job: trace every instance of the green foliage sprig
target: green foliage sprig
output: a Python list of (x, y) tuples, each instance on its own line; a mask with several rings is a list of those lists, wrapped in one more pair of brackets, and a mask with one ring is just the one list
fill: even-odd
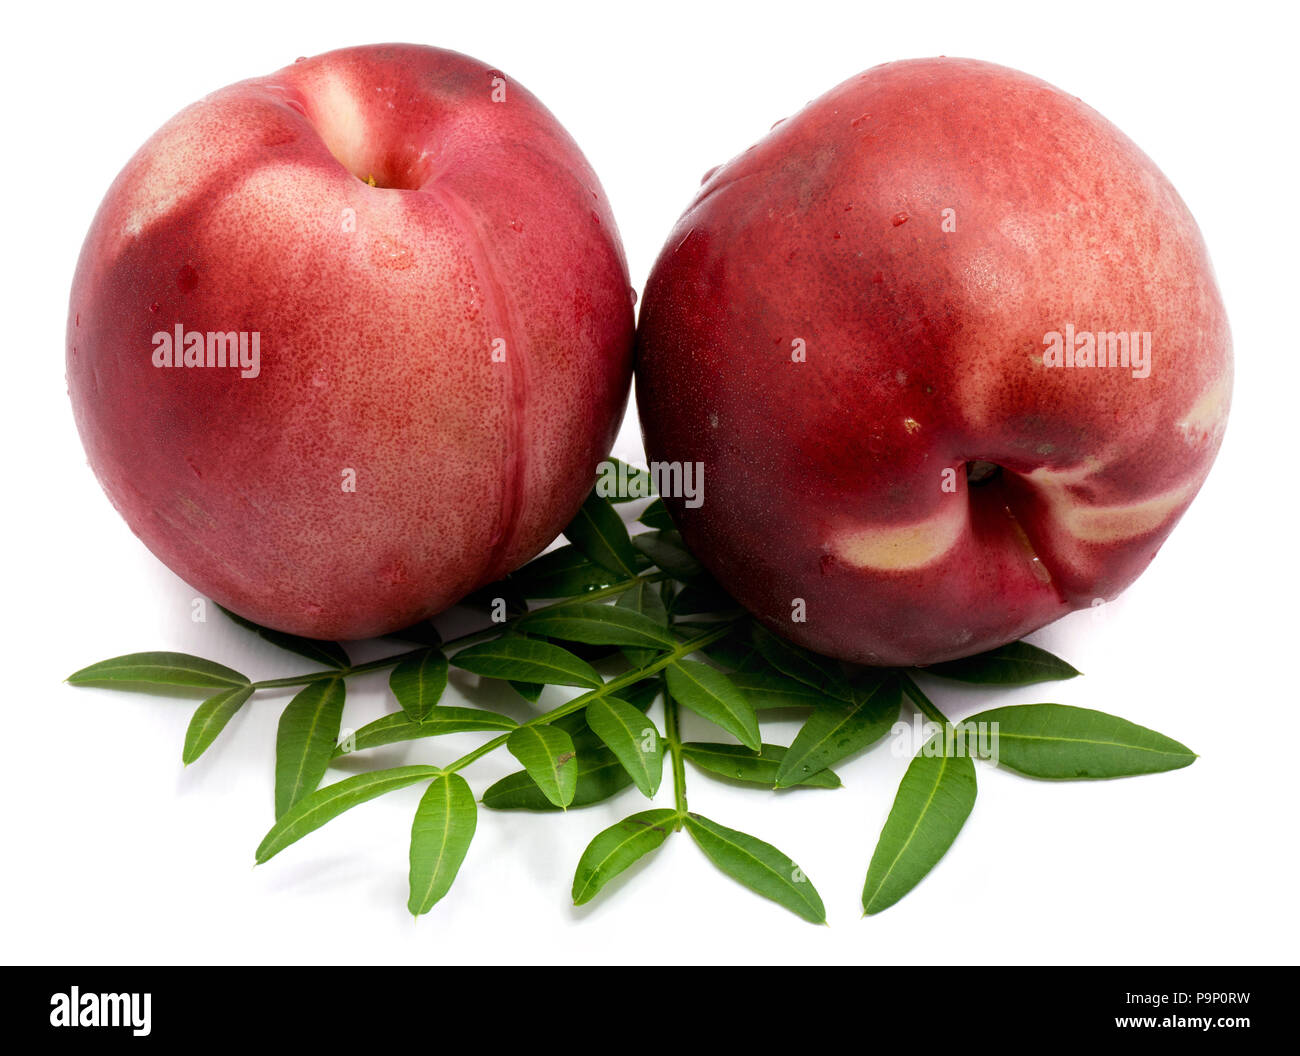
[[(410, 831), (408, 908), (418, 917), (445, 896), (466, 856), (478, 823), (478, 804), (461, 771), (503, 746), (523, 768), (485, 789), (480, 802), (490, 809), (560, 810), (604, 801), (632, 787), (653, 799), (669, 770), (674, 806), (640, 811), (596, 834), (578, 861), (571, 892), (575, 904), (586, 903), (617, 875), (683, 830), (722, 872), (812, 923), (825, 923), (825, 908), (812, 882), (789, 857), (768, 843), (690, 811), (686, 794), (686, 762), (704, 777), (766, 789), (840, 787), (833, 768), (889, 734), (907, 701), (932, 724), (932, 734), (906, 770), (870, 861), (861, 900), (866, 915), (883, 911), (912, 890), (946, 853), (975, 805), (976, 758), (986, 754), (978, 724), (997, 724), (997, 763), (1013, 772), (1046, 779), (1107, 778), (1177, 769), (1196, 756), (1173, 739), (1102, 712), (1050, 703), (994, 708), (957, 723), (949, 722), (905, 669), (854, 668), (810, 653), (764, 628), (736, 605), (685, 548), (661, 500), (653, 500), (638, 519), (648, 530), (632, 537), (611, 502), (593, 493), (566, 532), (567, 543), (476, 594), (503, 603), (508, 619), (448, 642), (427, 622), (394, 636), (417, 646), (375, 661), (353, 665), (343, 646), (271, 631), (227, 612), (233, 621), (322, 669), (256, 683), (228, 667), (184, 653), (150, 652), (118, 657), (78, 670), (68, 682), (185, 694), (211, 690), (194, 713), (181, 751), (184, 764), (193, 764), (255, 693), (296, 688), (281, 715), (276, 740), (274, 822), (255, 851), (261, 864), (351, 807), (403, 787), (425, 785)], [(1080, 672), (1042, 649), (1018, 641), (992, 652), (927, 668), (924, 674), (972, 684), (1017, 686), (1076, 677)], [(379, 746), (464, 731), (493, 734), (476, 749), (448, 763), (374, 769), (322, 786), (333, 760)], [(533, 705), (546, 685), (578, 687), (579, 695), (522, 723), (489, 709), (441, 705), (450, 665), (511, 686)], [(362, 727), (340, 744), (348, 678), (388, 668), (396, 710)], [(761, 721), (774, 709), (797, 709), (807, 717), (789, 747), (762, 741)], [(684, 741), (679, 730), (682, 707), (713, 724), (739, 743)], [(662, 730), (647, 712), (662, 698)]]

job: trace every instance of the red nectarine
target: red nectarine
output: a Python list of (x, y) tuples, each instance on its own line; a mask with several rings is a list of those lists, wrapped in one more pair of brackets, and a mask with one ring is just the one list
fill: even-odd
[(1153, 163), (1125, 136), (1082, 102), (1031, 76), (974, 60), (936, 59), (887, 64), (839, 85), (710, 175), (669, 238), (646, 287), (638, 336), (638, 399), (649, 458), (705, 466), (704, 503), (696, 509), (670, 497), (668, 505), (692, 551), (735, 597), (773, 629), (820, 653), (869, 664), (923, 664), (969, 655), (1018, 638), (1073, 609), (1115, 596), (1144, 569), (1206, 478), (1224, 430), (1231, 391), (1230, 333), (1205, 247), (1189, 210)]
[(92, 225), (74, 278), (67, 332), (68, 388), (90, 462), (113, 503), (148, 547), (188, 583), (247, 618), (278, 629), (315, 637), (352, 638), (386, 632), (428, 616), (531, 558), (553, 539), (579, 507), (620, 423), (630, 377), (633, 317), (627, 269), (610, 208), (588, 163), (556, 120), (522, 87), (472, 58), (426, 47), (386, 45), (336, 51), (218, 91), (178, 114), (144, 145), (114, 182)]

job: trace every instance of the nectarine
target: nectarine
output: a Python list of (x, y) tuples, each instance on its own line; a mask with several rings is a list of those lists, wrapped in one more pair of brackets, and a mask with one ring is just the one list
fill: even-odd
[(575, 514), (614, 438), (630, 382), (633, 315), (627, 267), (608, 203), (580, 150), (548, 111), (521, 86), (472, 58), (432, 48), (388, 44), (335, 51), (218, 91), (178, 114), (140, 149), (110, 188), (87, 237), (73, 283), (67, 333), (68, 382), (76, 419), (91, 464), (111, 500), (146, 546), (192, 586), (254, 622), (302, 635), (345, 639), (387, 632), (434, 613), (538, 554)]
[(705, 466), (705, 496), (698, 509), (669, 496), (668, 505), (692, 551), (728, 590), (772, 629), (820, 653), (868, 664), (924, 664), (968, 655), (1014, 640), (1072, 610), (1118, 594), (1146, 567), (1205, 479), (1223, 435), (1231, 391), (1230, 333), (1205, 246), (1189, 211), (1161, 172), (1131, 141), (1084, 103), (1029, 75), (974, 60), (935, 59), (891, 63), (844, 82), (710, 175), (668, 239), (646, 287), (638, 335), (637, 398), (649, 459)]

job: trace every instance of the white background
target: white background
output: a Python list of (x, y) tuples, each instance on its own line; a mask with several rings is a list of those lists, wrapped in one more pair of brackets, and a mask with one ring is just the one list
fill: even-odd
[[(1295, 723), (1297, 348), (1295, 20), (1289, 5), (894, 3), (679, 4), (319, 3), (285, 8), (266, 4), (18, 5), (6, 16), (3, 293), (6, 320), (4, 753), (0, 758), (0, 958), (18, 962), (752, 962), (788, 965), (866, 962), (1197, 963), (1294, 962), (1297, 938)], [(203, 654), (261, 679), (298, 670), (297, 660), (215, 618), (190, 623), (191, 590), (160, 565), (118, 520), (85, 464), (65, 395), (63, 338), (68, 288), (80, 242), (106, 186), (136, 147), (172, 113), (211, 90), (335, 47), (394, 39), (467, 51), (521, 81), (567, 125), (599, 173), (619, 220), (636, 288), (702, 175), (842, 79), (885, 60), (940, 54), (971, 56), (1019, 67), (1084, 98), (1134, 138), (1164, 169), (1197, 216), (1214, 259), (1236, 338), (1237, 388), (1227, 439), (1210, 481), (1146, 575), (1100, 615), (1077, 613), (1033, 637), (1087, 672), (1079, 681), (998, 694), (935, 686), (938, 704), (961, 716), (988, 702), (1054, 701), (1109, 710), (1178, 738), (1203, 755), (1192, 767), (1167, 775), (1094, 783), (1039, 783), (981, 766), (979, 802), (957, 845), (913, 894), (878, 918), (859, 919), (865, 865), (906, 763), (885, 742), (841, 768), (845, 789), (780, 794), (736, 789), (690, 774), (691, 808), (774, 842), (801, 864), (825, 898), (831, 927), (812, 927), (721, 876), (684, 835), (670, 839), (654, 861), (580, 911), (568, 904), (573, 865), (593, 833), (640, 807), (635, 790), (604, 806), (553, 816), (480, 811), (478, 834), (455, 888), (431, 915), (414, 923), (405, 908), (406, 842), (418, 788), (361, 806), (254, 871), (252, 852), (270, 821), (276, 698), (256, 698), (203, 759), (184, 770), (179, 758), (189, 702), (62, 685), (73, 669), (120, 653), (161, 647)], [(346, 724), (356, 726), (388, 708), (384, 675), (353, 685)], [(484, 734), (375, 753), (385, 763), (451, 759)], [(468, 771), (477, 792), (515, 765), (501, 751)], [(633, 414), (614, 453), (643, 461)]]

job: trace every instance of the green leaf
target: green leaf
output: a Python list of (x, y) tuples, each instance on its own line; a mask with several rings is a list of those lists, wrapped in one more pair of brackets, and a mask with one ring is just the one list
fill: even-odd
[(340, 677), (310, 684), (298, 692), (282, 712), (277, 731), (275, 778), (275, 814), (282, 817), (296, 802), (315, 790), (324, 776), (337, 744), (345, 699), (345, 684)]
[(448, 660), (439, 648), (430, 648), (420, 655), (400, 662), (393, 670), (390, 676), (390, 688), (406, 715), (416, 722), (422, 721), (432, 713), (446, 687), (448, 675)]
[(527, 702), (536, 705), (545, 687), (545, 684), (520, 681), (511, 679), (510, 684)]
[[(676, 643), (671, 634), (665, 630), (669, 625), (668, 613), (660, 592), (655, 585), (640, 578), (635, 585), (619, 597), (616, 603), (616, 607), (637, 613), (654, 623), (657, 628), (664, 631), (674, 647)], [(655, 654), (655, 647), (645, 648), (625, 647), (623, 651), (625, 657), (634, 668), (639, 668), (650, 662)]]
[(976, 800), (976, 779), (973, 761), (967, 754), (945, 755), (943, 731), (935, 734), (909, 764), (869, 865), (862, 900), (865, 915), (876, 914), (894, 904), (919, 883), (948, 850), (960, 831)]
[(793, 708), (797, 707), (830, 708), (841, 706), (844, 702), (804, 683), (769, 669), (765, 671), (734, 671), (728, 676), (736, 686), (757, 709)]
[(661, 782), (663, 762), (660, 736), (654, 724), (637, 708), (619, 699), (610, 697), (595, 700), (585, 708), (586, 719), (591, 729), (615, 755), (632, 777), (639, 790), (648, 798), (653, 798)]
[(590, 560), (574, 545), (566, 545), (539, 557), (512, 574), (511, 579), (525, 598), (560, 598), (580, 595), (594, 589), (605, 587), (622, 578)]
[(673, 809), (656, 809), (635, 814), (600, 832), (586, 848), (577, 866), (572, 887), (572, 897), (575, 905), (581, 905), (591, 900), (609, 881), (662, 844), (672, 832), (676, 813)]
[[(687, 742), (682, 745), (683, 755), (697, 766), (713, 774), (743, 783), (759, 785), (772, 790), (776, 785), (777, 773), (788, 749), (782, 746), (764, 743), (759, 754), (755, 753), (741, 745), (703, 742)], [(829, 788), (841, 787), (840, 778), (830, 769), (822, 769), (794, 783), (798, 786)]]
[[(654, 494), (654, 481), (649, 471), (632, 465), (615, 458), (605, 460), (613, 467), (613, 471), (606, 477), (604, 473), (598, 474), (598, 493), (612, 503), (619, 504), (646, 498)], [(600, 482), (602, 477), (612, 484), (612, 494), (604, 495)]]
[(566, 641), (563, 646), (576, 656), (592, 664), (602, 661), (618, 654), (621, 647), (610, 645), (597, 645), (571, 641)]
[(252, 695), (255, 689), (249, 685), (224, 690), (207, 699), (196, 709), (186, 733), (181, 759), (185, 765), (191, 764), (209, 747), (231, 719)]
[(956, 660), (930, 665), (920, 669), (926, 673), (968, 683), (995, 685), (1023, 685), (1076, 677), (1081, 673), (1064, 661), (1045, 650), (1021, 641), (1016, 641), (987, 652)]
[(439, 775), (432, 781), (418, 805), (413, 821), (409, 857), (410, 862), (408, 910), (415, 916), (427, 913), (449, 890), (468, 850), (476, 828), (477, 807), (471, 788), (458, 773)]
[(1100, 711), (1050, 703), (998, 707), (968, 718), (961, 726), (998, 723), (996, 738), (991, 740), (997, 763), (1028, 776), (1053, 779), (1106, 778), (1161, 772), (1185, 767), (1193, 762), (1197, 755), (1178, 742), (1155, 731)]
[(657, 650), (672, 650), (678, 643), (666, 627), (630, 608), (596, 603), (575, 603), (539, 611), (521, 620), (518, 626), (519, 630), (531, 634), (588, 644), (642, 647)]
[(846, 701), (852, 701), (852, 691), (847, 679), (837, 662), (814, 653), (782, 638), (755, 622), (751, 626), (752, 642), (762, 657), (779, 672), (813, 687), (825, 694)]
[(225, 615), (238, 625), (255, 633), (272, 644), (324, 666), (343, 669), (350, 666), (350, 659), (342, 647), (337, 642), (305, 638), (261, 626), (223, 607), (217, 606)]
[(855, 702), (815, 710), (802, 727), (781, 764), (775, 784), (779, 787), (787, 787), (855, 753), (885, 736), (898, 719), (902, 698), (901, 685), (896, 677), (881, 677), (871, 689), (860, 694)]
[[(576, 789), (569, 807), (579, 807), (603, 801), (632, 785), (632, 779), (615, 756), (604, 748), (593, 748), (579, 751), (577, 755), (577, 776)], [(519, 809), (538, 811), (551, 811), (559, 809), (546, 796), (526, 771), (518, 771), (501, 779), (487, 789), (482, 798), (484, 805), (496, 810)]]
[(655, 530), (675, 531), (676, 527), (669, 514), (662, 498), (656, 498), (647, 506), (638, 519), (639, 522)]
[(122, 689), (163, 687), (218, 688), (249, 685), (251, 680), (232, 669), (202, 658), (183, 653), (159, 651), (129, 654), (103, 661), (81, 669), (68, 677), (67, 682), (76, 685), (111, 683)]
[[(591, 749), (606, 750), (600, 738), (588, 725), (585, 708), (554, 720), (550, 725), (569, 734), (578, 752), (580, 767), (583, 753)], [(662, 680), (656, 674), (622, 690), (620, 698), (644, 715), (662, 688)]]
[(466, 732), (514, 730), (519, 725), (513, 718), (491, 711), (474, 708), (439, 706), (431, 709), (424, 722), (414, 722), (406, 712), (397, 712), (386, 715), (363, 726), (333, 752), (334, 757), (380, 746), (423, 738)]
[(588, 497), (574, 519), (564, 530), (565, 537), (582, 551), (589, 560), (623, 578), (630, 578), (636, 574), (636, 557), (626, 527), (618, 513), (608, 501), (592, 492)]
[(381, 795), (439, 775), (440, 771), (432, 766), (406, 766), (366, 772), (326, 786), (300, 799), (276, 821), (263, 839), (256, 852), (257, 864), (264, 863), (285, 848), (352, 807)]
[(774, 901), (811, 923), (825, 923), (825, 910), (821, 899), (812, 883), (790, 859), (776, 848), (750, 835), (726, 828), (698, 814), (690, 813), (684, 819), (687, 830), (709, 859), (724, 872), (755, 892)]
[(464, 648), (452, 657), (451, 663), (481, 676), (508, 680), (596, 688), (603, 684), (601, 677), (588, 663), (562, 647), (550, 643), (522, 637), (509, 636)]
[(518, 727), (510, 735), (505, 746), (523, 766), (534, 782), (554, 805), (563, 808), (572, 803), (576, 790), (578, 768), (575, 748), (569, 735), (563, 731), (547, 725)]
[[(763, 657), (753, 642), (750, 620), (742, 620), (725, 637), (704, 647), (703, 652), (719, 663), (738, 672), (765, 673), (783, 678)], [(703, 628), (704, 624), (696, 623), (691, 625)]]
[(725, 674), (699, 661), (679, 660), (669, 665), (666, 672), (668, 690), (678, 702), (730, 733), (752, 750), (759, 750), (761, 743), (755, 711), (745, 696)]
[(678, 532), (661, 530), (637, 534), (632, 540), (633, 545), (661, 569), (679, 580), (688, 581), (702, 577), (705, 573), (703, 568), (685, 546)]
[(675, 595), (676, 587), (675, 581), (670, 578), (664, 578), (659, 585), (659, 594), (661, 602), (666, 608), (670, 606)]

